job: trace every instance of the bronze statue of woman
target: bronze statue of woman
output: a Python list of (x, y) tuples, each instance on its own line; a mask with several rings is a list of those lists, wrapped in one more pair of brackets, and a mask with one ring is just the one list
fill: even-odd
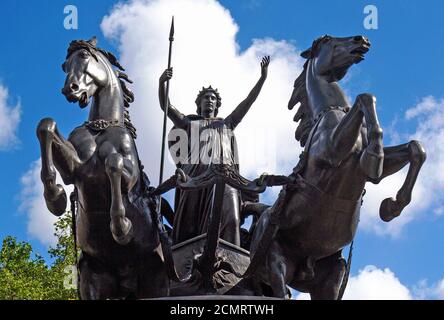
[[(168, 116), (176, 129), (181, 129), (186, 132), (188, 148), (188, 154), (180, 160), (177, 166), (183, 170), (185, 174), (191, 177), (195, 177), (201, 174), (212, 164), (222, 164), (229, 167), (237, 173), (239, 170), (235, 137), (233, 131), (242, 120), (258, 96), (266, 79), (270, 56), (262, 58), (261, 65), (261, 76), (245, 100), (241, 102), (229, 116), (225, 118), (217, 117), (218, 111), (221, 105), (221, 98), (217, 90), (210, 86), (201, 90), (198, 95), (195, 102), (197, 106), (197, 115), (185, 115), (178, 111), (169, 101)], [(207, 225), (212, 206), (213, 188), (209, 187), (203, 189), (186, 191), (176, 188), (175, 201), (175, 214), (172, 234), (173, 242), (178, 243), (206, 232)], [(220, 237), (225, 240), (236, 245), (240, 246), (240, 196), (238, 191), (227, 184), (223, 198), (222, 217), (220, 228)], [(159, 98), (161, 109), (165, 110), (166, 103), (165, 99), (166, 95), (165, 83), (172, 78), (173, 71), (170, 67), (164, 71), (159, 80)]]

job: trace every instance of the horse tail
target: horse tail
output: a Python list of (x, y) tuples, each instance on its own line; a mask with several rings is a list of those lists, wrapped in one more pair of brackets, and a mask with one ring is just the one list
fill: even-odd
[(342, 280), (341, 286), (339, 291), (337, 300), (342, 300), (343, 296), (345, 292), (346, 286), (347, 286), (350, 273), (352, 258), (353, 247), (354, 241), (352, 241), (350, 247), (348, 255), (346, 268), (345, 273)]

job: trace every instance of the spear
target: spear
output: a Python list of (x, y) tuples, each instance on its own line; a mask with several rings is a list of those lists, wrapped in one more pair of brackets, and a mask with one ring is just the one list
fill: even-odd
[[(163, 181), (164, 160), (165, 150), (166, 129), (168, 112), (169, 106), (169, 79), (168, 79), (166, 84), (165, 103), (166, 104), (164, 112), (163, 127), (162, 139), (161, 152), (160, 173), (159, 174), (159, 185), (161, 185)], [(172, 19), (169, 36), (169, 48), (168, 65), (168, 69), (171, 68), (172, 45), (172, 44), (174, 40), (174, 17), (173, 15)], [(159, 200), (159, 209), (160, 207), (160, 201), (162, 200)]]
[[(159, 238), (161, 243), (162, 251), (164, 256), (166, 271), (170, 279), (175, 281), (182, 282), (186, 282), (191, 276), (190, 272), (183, 278), (179, 278), (175, 268), (171, 248), (172, 242), (164, 226), (161, 212), (161, 208), (162, 198), (159, 194), (156, 211), (157, 219), (157, 223), (159, 231)], [(165, 98), (166, 105), (164, 111), (163, 132), (162, 136), (161, 157), (159, 179), (159, 186), (162, 184), (163, 180), (164, 158), (165, 150), (166, 128), (169, 104), (169, 80), (167, 80)], [(168, 70), (171, 66), (172, 44), (174, 40), (174, 15), (172, 19), (169, 37), (169, 47)]]

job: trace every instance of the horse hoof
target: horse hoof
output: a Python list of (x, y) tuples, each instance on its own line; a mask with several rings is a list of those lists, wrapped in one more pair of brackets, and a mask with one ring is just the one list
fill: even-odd
[(112, 218), (110, 224), (110, 226), (111, 232), (114, 239), (117, 243), (121, 245), (125, 245), (127, 244), (132, 240), (133, 236), (133, 227), (131, 221), (126, 217), (118, 217), (115, 222)]
[(65, 191), (62, 185), (58, 184), (57, 184), (55, 188), (49, 191), (45, 190), (44, 195), (45, 200), (47, 207), (51, 213), (57, 216), (61, 216), (66, 210), (67, 204), (67, 196)]
[(391, 198), (387, 198), (381, 203), (380, 208), (380, 217), (383, 221), (388, 222), (399, 216), (401, 213), (401, 209), (395, 199)]
[(376, 153), (366, 149), (363, 153), (360, 159), (360, 163), (361, 167), (368, 177), (372, 179), (377, 179), (381, 177), (383, 170), (384, 157), (384, 153), (383, 152), (379, 153)]

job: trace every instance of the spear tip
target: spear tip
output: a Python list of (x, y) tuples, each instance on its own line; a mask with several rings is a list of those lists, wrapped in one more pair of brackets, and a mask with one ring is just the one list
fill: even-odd
[(170, 29), (169, 40), (172, 41), (174, 40), (174, 16), (172, 16), (172, 20)]

